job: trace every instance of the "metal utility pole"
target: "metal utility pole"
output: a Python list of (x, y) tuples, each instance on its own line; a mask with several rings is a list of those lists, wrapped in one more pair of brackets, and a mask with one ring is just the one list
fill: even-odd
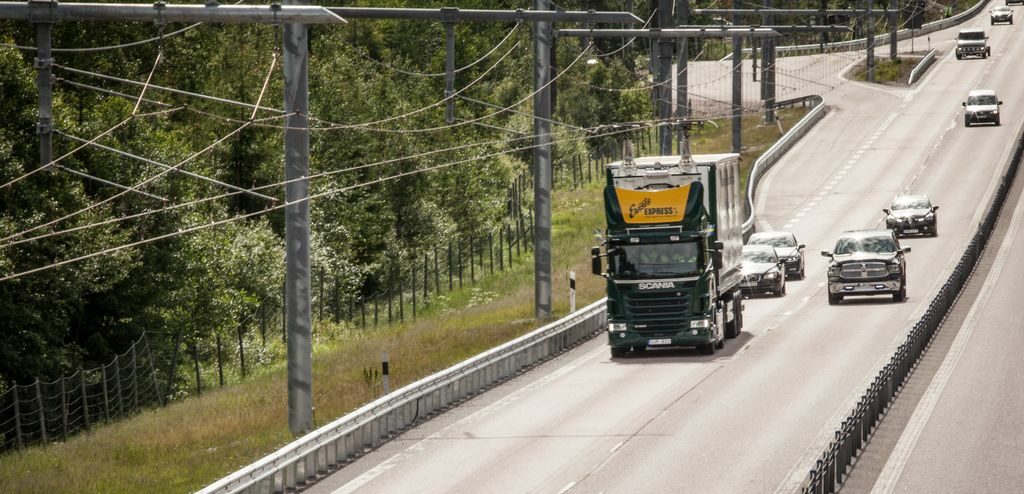
[(866, 52), (867, 82), (875, 82), (875, 75), (874, 71), (875, 63), (875, 45), (872, 9), (873, 0), (864, 0), (867, 5), (866, 28)]
[[(677, 76), (676, 103), (675, 114), (677, 118), (685, 119), (689, 117), (688, 84), (688, 38), (682, 37), (677, 42)], [(676, 8), (677, 20), (677, 24), (681, 25), (685, 25), (689, 23), (689, 0), (677, 0)], [(677, 150), (681, 155), (684, 137), (682, 128), (677, 138)]]
[[(655, 91), (655, 96), (657, 108), (657, 118), (665, 124), (672, 116), (671, 85), (673, 51), (675, 43), (671, 38), (663, 37), (656, 42), (656, 56), (658, 61)], [(658, 0), (657, 21), (657, 28), (662, 29), (672, 27), (672, 0)], [(658, 131), (659, 155), (670, 155), (672, 151), (672, 130), (670, 125), (660, 125)]]
[(444, 21), (446, 47), (445, 58), (445, 91), (444, 95), (446, 99), (445, 118), (445, 123), (449, 125), (455, 122), (455, 102), (452, 96), (455, 92), (454, 88), (455, 78), (455, 36), (454, 29), (456, 20), (451, 8), (441, 8), (442, 14), (450, 18)]
[[(551, 115), (551, 102), (550, 81), (552, 27), (549, 21), (535, 22), (533, 27), (534, 49), (534, 80), (535, 92), (533, 104), (535, 113), (534, 126), (535, 132), (534, 145), (534, 179), (535, 201), (534, 205), (535, 283), (535, 318), (540, 319), (550, 319), (552, 315), (551, 256), (551, 196), (552, 174), (550, 123)], [(550, 10), (550, 0), (534, 0), (534, 10)]]
[(52, 67), (53, 61), (51, 49), (52, 45), (52, 39), (53, 9), (56, 5), (56, 1), (48, 0), (33, 0), (28, 3), (34, 13), (40, 13), (34, 21), (36, 28), (37, 50), (34, 65), (37, 71), (38, 101), (38, 112), (37, 133), (39, 137), (39, 148), (40, 166), (46, 166), (52, 162), (52, 113), (53, 101), (52, 94), (53, 84)]
[[(286, 206), (285, 210), (286, 280), (286, 306), (287, 328), (289, 428), (293, 435), (299, 435), (312, 430), (314, 426), (312, 396), (312, 337), (309, 200), (308, 61), (308, 27), (304, 24), (286, 23), (283, 28), (283, 44), (284, 100), (286, 116), (285, 149)], [(288, 5), (302, 5), (306, 0), (285, 0)]]
[[(732, 40), (732, 123), (732, 152), (740, 154), (742, 141), (742, 67), (743, 55), (742, 50), (743, 38), (735, 37)], [(731, 23), (735, 24), (738, 20), (738, 14), (733, 14)]]
[[(775, 40), (766, 38), (763, 42), (763, 47), (762, 66), (763, 70), (762, 83), (762, 97), (765, 106), (764, 115), (764, 119), (765, 123), (774, 123), (775, 119), (775, 78), (776, 51)], [(763, 13), (763, 24), (768, 25), (773, 24), (774, 18), (771, 14)], [(773, 0), (764, 0), (764, 7), (770, 10), (773, 6)]]
[(898, 16), (899, 11), (898, 0), (890, 0), (888, 20), (890, 31), (890, 59), (894, 61), (897, 60), (897, 46)]

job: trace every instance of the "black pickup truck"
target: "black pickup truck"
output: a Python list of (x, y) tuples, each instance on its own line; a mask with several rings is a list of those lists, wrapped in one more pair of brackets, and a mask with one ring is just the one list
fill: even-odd
[(891, 295), (894, 302), (900, 302), (906, 298), (906, 267), (904, 255), (910, 252), (910, 247), (901, 247), (895, 233), (891, 230), (846, 231), (840, 235), (833, 251), (821, 251), (822, 255), (830, 259), (828, 267), (828, 301), (830, 305), (839, 304), (846, 296), (861, 295)]

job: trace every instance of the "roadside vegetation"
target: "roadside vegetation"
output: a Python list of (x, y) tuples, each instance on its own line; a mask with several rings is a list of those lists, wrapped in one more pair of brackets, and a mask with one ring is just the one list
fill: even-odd
[[(283, 361), (260, 368), (244, 382), (208, 392), (72, 438), (65, 442), (0, 456), (0, 483), (6, 491), (27, 493), (130, 492), (177, 493), (197, 489), (291, 441), (287, 428), (286, 371)], [(381, 351), (388, 351), (391, 364), (391, 386), (395, 389), (539, 327), (533, 319), (533, 258), (528, 254), (517, 260), (512, 269), (481, 279), (474, 286), (455, 291), (428, 307), (417, 321), (362, 330), (343, 324), (320, 324), (315, 330), (314, 361), (314, 400), (317, 424), (324, 424), (379, 396), (381, 388), (378, 370)], [(554, 312), (559, 317), (568, 313), (568, 271), (577, 272), (577, 299), (579, 308), (603, 297), (604, 280), (589, 273), (589, 248), (594, 242), (593, 231), (603, 227), (602, 181), (596, 180), (577, 189), (556, 190), (553, 197)], [(762, 115), (744, 116), (745, 151), (743, 155), (745, 169), (780, 136), (779, 126), (762, 124)], [(727, 152), (731, 144), (729, 120), (721, 120), (694, 133), (692, 147), (694, 154)], [(779, 119), (783, 130), (792, 126), (806, 111), (801, 108), (780, 110)]]

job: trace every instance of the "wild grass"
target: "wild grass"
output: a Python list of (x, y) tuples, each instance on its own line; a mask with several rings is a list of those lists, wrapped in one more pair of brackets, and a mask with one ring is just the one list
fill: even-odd
[[(0, 455), (0, 485), (4, 492), (33, 493), (173, 493), (194, 491), (288, 443), (286, 370), (283, 361), (258, 368), (243, 383), (207, 391), (202, 395), (146, 412), (58, 443)], [(392, 390), (409, 383), (525, 333), (543, 323), (533, 320), (533, 257), (527, 252), (508, 269), (436, 299), (412, 321), (362, 330), (345, 324), (316, 326), (314, 352), (314, 404), (317, 424), (324, 424), (379, 396), (381, 383), (371, 370), (379, 367), (381, 351), (389, 352)], [(603, 229), (602, 182), (597, 180), (576, 190), (558, 189), (553, 193), (553, 307), (556, 317), (568, 313), (568, 271), (577, 272), (577, 300), (580, 307), (604, 296), (604, 280), (589, 273), (589, 252), (595, 229)], [(760, 115), (744, 118), (744, 166), (748, 167), (780, 134), (777, 125), (760, 125)], [(695, 153), (727, 152), (731, 141), (728, 120), (694, 134), (692, 148)], [(779, 112), (783, 128), (791, 127), (803, 113), (802, 108)]]

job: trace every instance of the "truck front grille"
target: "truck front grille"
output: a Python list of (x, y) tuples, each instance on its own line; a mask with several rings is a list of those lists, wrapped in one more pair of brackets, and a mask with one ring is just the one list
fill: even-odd
[(633, 292), (625, 294), (626, 311), (634, 318), (634, 330), (644, 333), (665, 332), (675, 332), (687, 328), (687, 324), (683, 317), (689, 313), (688, 295), (675, 295), (679, 292)]
[(879, 262), (853, 262), (842, 265), (840, 276), (844, 279), (849, 280), (874, 279), (887, 277), (888, 273), (885, 263)]

